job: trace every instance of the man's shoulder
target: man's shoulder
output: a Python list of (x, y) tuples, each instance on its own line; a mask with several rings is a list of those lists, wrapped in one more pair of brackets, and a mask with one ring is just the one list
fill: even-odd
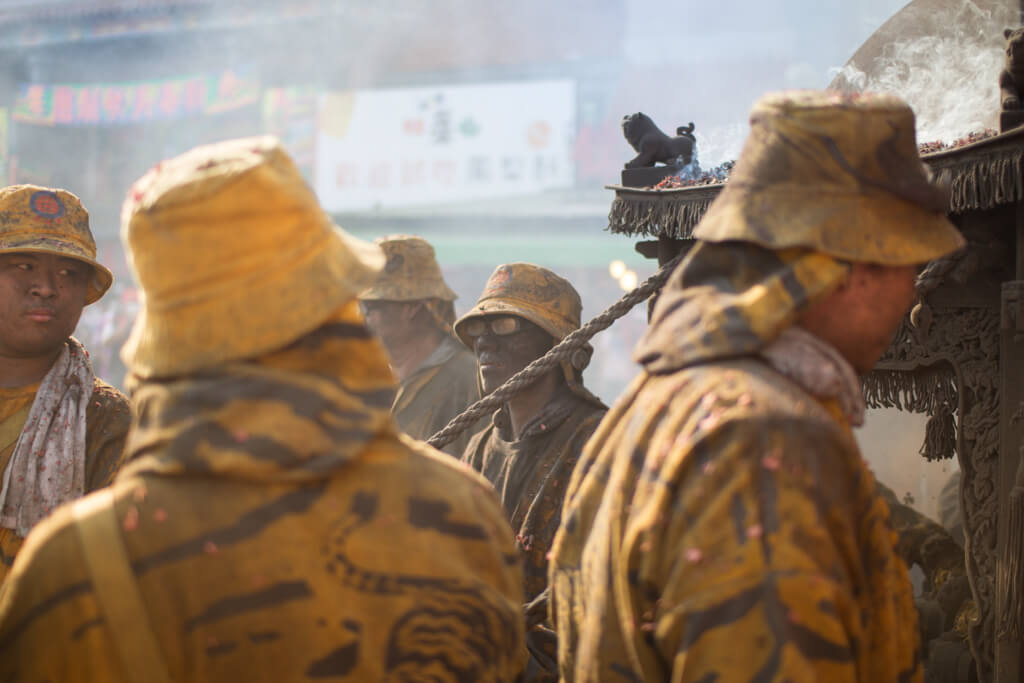
[(86, 421), (88, 433), (94, 434), (98, 428), (102, 433), (108, 436), (116, 434), (126, 433), (130, 427), (132, 418), (130, 402), (127, 396), (115, 387), (96, 377), (93, 392), (86, 410)]
[(574, 419), (581, 428), (593, 429), (609, 411), (608, 406), (596, 403), (592, 400), (581, 397), (575, 396), (577, 404), (573, 414)]
[(452, 352), (450, 357), (443, 363), (442, 367), (445, 372), (452, 375), (471, 378), (475, 381), (477, 370), (477, 363), (476, 358), (472, 351), (467, 348), (460, 342), (452, 340), (453, 341), (446, 341), (450, 346)]
[(573, 411), (566, 420), (563, 428), (571, 430), (570, 442), (573, 446), (572, 450), (577, 451), (581, 450), (586, 442), (596, 430), (609, 411), (608, 407), (602, 404), (598, 404), (591, 400), (574, 394), (572, 395)]
[(828, 413), (813, 396), (757, 358), (742, 358), (733, 360), (691, 366), (663, 375), (649, 375), (637, 395), (641, 402), (663, 404), (673, 412), (690, 409), (722, 413), (727, 407), (732, 408), (729, 416), (738, 419), (762, 419), (767, 416), (798, 418), (805, 417), (813, 421), (828, 417)]
[(784, 495), (791, 501), (830, 501), (855, 502), (863, 469), (855, 440), (817, 401), (765, 365), (763, 371), (756, 359), (697, 366), (662, 375), (644, 376), (625, 399), (615, 406), (588, 447), (595, 448), (588, 476), (593, 482), (590, 499), (605, 488), (600, 483), (613, 477), (619, 486), (636, 487), (638, 500), (649, 497), (651, 487), (675, 486), (688, 504), (677, 509), (730, 509), (721, 499), (743, 491), (751, 495), (770, 483), (774, 495)]
[(451, 484), (473, 486), (481, 486), (487, 489), (492, 488), (488, 481), (465, 463), (431, 446), (425, 442), (414, 439), (404, 434), (399, 434), (398, 438), (402, 446), (411, 452), (410, 466), (424, 475), (435, 478), (439, 485), (444, 486)]
[(442, 341), (440, 350), (444, 359), (434, 363), (428, 363), (421, 367), (403, 382), (404, 392), (414, 391), (416, 396), (433, 396), (432, 392), (442, 391), (445, 396), (463, 398), (466, 393), (477, 394), (477, 365), (475, 356), (458, 341), (447, 338)]
[(406, 459), (407, 474), (416, 484), (418, 495), (429, 496), (433, 493), (439, 499), (445, 500), (453, 512), (476, 516), (493, 528), (494, 534), (511, 534), (498, 496), (490, 482), (467, 464), (422, 442), (401, 433), (398, 438), (411, 457)]
[(91, 491), (110, 483), (123, 463), (125, 442), (131, 427), (132, 415), (129, 399), (116, 388), (97, 378), (94, 383), (94, 389), (86, 411), (86, 490)]
[(89, 408), (102, 412), (126, 413), (130, 417), (130, 400), (123, 392), (96, 376), (94, 380), (93, 391)]
[[(615, 420), (625, 420), (630, 428), (619, 434), (637, 434), (650, 441), (670, 439), (672, 458), (688, 458), (716, 453), (719, 460), (736, 460), (735, 466), (759, 466), (750, 453), (781, 451), (785, 460), (800, 461), (817, 458), (841, 464), (858, 452), (851, 434), (835, 421), (816, 399), (757, 359), (741, 359), (686, 368), (669, 374), (647, 376), (621, 406), (614, 408)], [(825, 457), (830, 451), (836, 457)]]
[(477, 424), (481, 427), (469, 437), (465, 450), (460, 458), (461, 462), (465, 463), (475, 471), (482, 467), (482, 459), (490, 441), (496, 437), (497, 429), (493, 421), (494, 417), (492, 415), (481, 418)]

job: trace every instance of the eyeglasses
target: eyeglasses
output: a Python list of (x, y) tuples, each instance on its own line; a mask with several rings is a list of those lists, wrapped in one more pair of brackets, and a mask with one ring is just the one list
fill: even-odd
[(513, 316), (499, 316), (490, 318), (475, 318), (466, 322), (463, 329), (467, 337), (474, 338), (481, 336), (489, 329), (493, 334), (501, 336), (509, 335), (522, 330), (521, 320), (517, 317)]
[(368, 317), (372, 312), (378, 312), (386, 316), (393, 313), (396, 304), (400, 304), (402, 302), (397, 302), (382, 300), (359, 300), (359, 306), (364, 317)]

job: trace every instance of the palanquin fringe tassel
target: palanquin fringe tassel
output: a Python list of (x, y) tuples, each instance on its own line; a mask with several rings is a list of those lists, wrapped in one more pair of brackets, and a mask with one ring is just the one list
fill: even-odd
[(889, 408), (929, 415), (925, 438), (919, 453), (929, 460), (938, 460), (955, 457), (956, 451), (957, 429), (955, 415), (957, 400), (957, 390), (954, 376), (939, 365), (906, 371), (879, 369), (868, 374), (863, 380), (865, 403), (870, 408)]
[(625, 192), (617, 193), (609, 213), (609, 231), (618, 234), (660, 236), (676, 239), (686, 239), (691, 237), (693, 229), (704, 215), (714, 198), (714, 193), (704, 192), (704, 196), (687, 199), (667, 193), (649, 192), (645, 194), (638, 192)]
[(934, 174), (939, 181), (949, 186), (951, 191), (950, 210), (953, 214), (973, 210), (985, 210), (1024, 199), (1024, 150), (1019, 148), (987, 151), (980, 149), (972, 153), (951, 159), (955, 163), (947, 163), (946, 159), (936, 159), (932, 165)]

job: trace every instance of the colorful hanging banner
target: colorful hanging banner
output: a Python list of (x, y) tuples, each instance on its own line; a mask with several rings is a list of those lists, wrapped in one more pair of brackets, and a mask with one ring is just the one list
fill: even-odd
[(0, 108), (0, 186), (5, 186), (11, 183), (9, 180), (10, 176), (9, 169), (10, 165), (9, 142), (9, 109), (5, 107)]
[(13, 121), (42, 125), (72, 125), (79, 126), (133, 123), (173, 119), (196, 115), (215, 114), (258, 103), (260, 93), (259, 82), (244, 71), (229, 70), (222, 73), (170, 79), (143, 83), (97, 84), (21, 84), (12, 115)]
[(288, 87), (286, 88), (266, 88), (263, 95), (263, 127), (264, 131), (279, 138), (307, 180), (312, 182), (313, 177), (319, 101), (322, 94), (321, 89), (314, 87)]

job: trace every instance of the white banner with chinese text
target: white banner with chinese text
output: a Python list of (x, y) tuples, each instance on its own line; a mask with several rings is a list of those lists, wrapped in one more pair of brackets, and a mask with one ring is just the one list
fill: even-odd
[(336, 212), (432, 204), (528, 194), (554, 188), (567, 187), (573, 184), (572, 146), (575, 129), (575, 84), (568, 80), (541, 81), (399, 89), (361, 90), (327, 94), (321, 99), (314, 186), (325, 209)]

